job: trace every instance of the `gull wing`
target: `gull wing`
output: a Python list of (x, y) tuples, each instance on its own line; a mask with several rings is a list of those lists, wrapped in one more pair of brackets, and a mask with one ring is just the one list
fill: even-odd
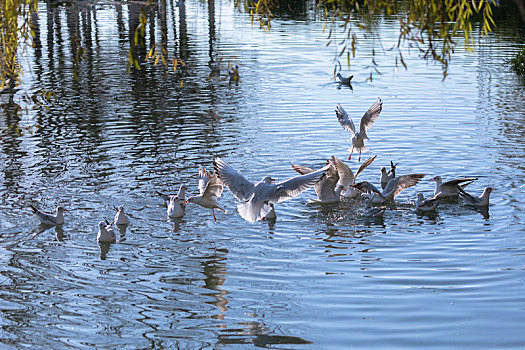
[(378, 194), (382, 197), (383, 197), (382, 193), (376, 187), (370, 183), (366, 181), (364, 181), (351, 186), (365, 193), (370, 193), (374, 192)]
[(202, 194), (203, 197), (219, 197), (222, 195), (223, 189), (223, 185), (221, 179), (218, 177), (216, 172), (215, 171), (211, 177), (210, 177), (205, 189), (203, 193)]
[(401, 191), (405, 189), (414, 186), (426, 175), (422, 174), (410, 174), (408, 175), (404, 175), (390, 180), (383, 191), (383, 197), (389, 197), (393, 200)]
[(374, 156), (370, 158), (364, 162), (362, 163), (357, 172), (355, 175), (355, 178), (357, 178), (359, 174), (365, 170), (375, 159), (377, 156), (378, 155), (374, 155)]
[(477, 204), (480, 200), (477, 198), (471, 195), (465, 191), (459, 186), (457, 186), (458, 191), (459, 189), (459, 194), (466, 200), (472, 204)]
[(339, 178), (339, 182), (342, 186), (346, 188), (355, 183), (355, 177), (351, 169), (340, 159), (334, 156), (332, 156), (332, 162), (336, 168), (338, 172)]
[(339, 103), (335, 111), (339, 122), (343, 128), (344, 129), (352, 133), (354, 135), (356, 131), (354, 123), (340, 104)]
[[(461, 178), (447, 181), (442, 183), (441, 186), (442, 192), (445, 188), (445, 191), (451, 190), (455, 192), (458, 186), (463, 183), (466, 182), (470, 182), (474, 181), (478, 179), (477, 177), (464, 177), (466, 178)], [(462, 188), (466, 187), (466, 184), (465, 186), (461, 186)]]
[(199, 177), (198, 188), (201, 196), (203, 194), (210, 179), (210, 175), (209, 172), (206, 171), (205, 168), (199, 168)]
[(335, 196), (335, 187), (340, 179), (338, 170), (335, 165), (330, 161), (328, 165), (327, 164), (328, 169), (326, 169), (326, 176), (322, 177), (314, 186), (318, 199), (321, 199), (329, 197)]
[(326, 166), (321, 169), (311, 173), (294, 177), (283, 182), (279, 183), (275, 185), (275, 189), (272, 194), (268, 198), (270, 202), (277, 203), (297, 196), (313, 186), (320, 180), (325, 176), (325, 173), (329, 166)]
[(366, 135), (366, 131), (371, 128), (379, 116), (380, 113), (382, 109), (382, 103), (380, 98), (378, 98), (376, 102), (371, 106), (361, 119), (360, 126), (360, 134), (363, 138), (368, 139)]
[(292, 164), (291, 166), (293, 170), (294, 170), (300, 174), (303, 175), (311, 173), (315, 171), (315, 170), (306, 166), (298, 165), (296, 165)]
[(246, 179), (243, 176), (227, 163), (217, 156), (214, 161), (215, 172), (224, 185), (230, 190), (237, 200), (242, 201), (247, 201), (254, 195), (255, 185)]

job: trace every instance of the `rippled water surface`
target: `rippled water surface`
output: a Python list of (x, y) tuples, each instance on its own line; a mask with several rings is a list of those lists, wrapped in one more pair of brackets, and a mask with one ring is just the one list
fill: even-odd
[[(307, 20), (275, 20), (267, 33), (225, 2), (215, 2), (214, 28), (210, 35), (207, 2), (187, 2), (184, 9), (168, 6), (167, 17), (169, 55), (178, 54), (187, 66), (166, 78), (162, 67), (145, 66), (140, 74), (126, 72), (131, 7), (97, 6), (79, 9), (81, 40), (88, 50), (74, 77), (70, 30), (71, 7), (41, 7), (36, 49), (28, 51), (22, 60), (28, 72), (17, 98), (40, 88), (56, 91), (58, 99), (45, 108), (13, 112), (5, 103), (1, 123), (0, 175), (1, 347), (90, 348), (244, 348), (250, 346), (290, 349), (524, 348), (525, 344), (525, 244), (524, 217), (525, 103), (523, 85), (504, 63), (518, 49), (507, 36), (497, 33), (486, 38), (471, 56), (458, 47), (445, 81), (440, 67), (420, 59), (415, 51), (405, 55), (409, 69), (394, 70), (394, 56), (387, 51), (376, 53), (381, 74), (368, 81), (371, 48), (378, 38), (359, 41), (358, 56), (344, 73), (354, 75), (353, 90), (337, 87), (332, 78), (334, 50), (327, 46), (322, 22)], [(226, 189), (220, 201), (228, 213), (217, 212), (215, 223), (209, 210), (189, 204), (182, 220), (167, 220), (165, 206), (154, 191), (174, 193), (180, 183), (186, 183), (191, 195), (197, 192), (197, 168), (212, 168), (212, 156), (220, 156), (254, 182), (268, 174), (280, 180), (293, 176), (291, 163), (320, 168), (331, 154), (346, 160), (349, 134), (339, 127), (333, 108), (340, 102), (356, 121), (379, 96), (383, 101), (383, 112), (369, 133), (367, 157), (378, 154), (375, 162), (361, 175), (363, 180), (379, 183), (380, 167), (399, 161), (398, 174), (426, 173), (420, 184), (403, 192), (381, 220), (362, 217), (363, 202), (353, 201), (326, 206), (306, 205), (314, 190), (276, 206), (278, 221), (247, 223), (237, 214), (235, 197)], [(475, 176), (480, 179), (467, 188), (477, 195), (488, 185), (496, 187), (488, 213), (468, 208), (462, 202), (442, 205), (434, 216), (416, 215), (411, 202), (418, 191), (432, 195), (435, 177)], [(114, 208), (124, 202), (133, 222), (111, 247), (96, 245), (97, 222), (114, 217)], [(63, 228), (42, 229), (27, 207), (30, 202), (49, 211), (59, 204), (68, 210)], [(237, 86), (220, 79), (208, 79), (210, 56), (239, 67), (241, 83)], [(384, 48), (396, 41), (396, 23), (383, 20), (377, 22)], [(357, 170), (357, 156), (347, 163)]]

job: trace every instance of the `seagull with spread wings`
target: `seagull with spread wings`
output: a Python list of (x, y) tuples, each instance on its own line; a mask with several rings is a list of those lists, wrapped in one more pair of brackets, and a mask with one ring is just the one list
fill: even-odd
[(262, 180), (255, 184), (248, 180), (230, 165), (217, 156), (214, 160), (215, 171), (224, 185), (229, 189), (237, 200), (241, 202), (238, 206), (238, 211), (242, 218), (250, 222), (254, 222), (266, 217), (271, 210), (270, 203), (278, 203), (295, 197), (312, 187), (320, 180), (324, 177), (327, 167), (321, 169), (307, 174), (294, 177), (279, 183), (274, 183), (275, 180), (269, 176), (265, 176)]
[(368, 150), (364, 143), (365, 140), (369, 140), (366, 131), (370, 129), (377, 119), (382, 109), (382, 103), (379, 97), (376, 102), (371, 106), (361, 119), (360, 124), (360, 128), (358, 133), (352, 120), (340, 104), (336, 108), (335, 112), (341, 126), (352, 134), (352, 146), (350, 155), (348, 159), (350, 160), (354, 150), (359, 152), (359, 160), (360, 162), (361, 153)]
[(405, 189), (416, 185), (425, 175), (423, 174), (411, 174), (407, 175), (403, 175), (390, 180), (386, 186), (382, 191), (378, 190), (375, 186), (370, 183), (366, 181), (361, 182), (352, 186), (363, 192), (372, 194), (370, 199), (373, 204), (381, 204), (387, 202), (392, 202), (395, 198), (398, 195)]
[(436, 176), (428, 180), (431, 181), (435, 181), (436, 185), (434, 195), (439, 197), (440, 199), (447, 198), (457, 198), (460, 193), (460, 190), (462, 190), (467, 186), (477, 179), (477, 177), (468, 177), (460, 178), (443, 182), (442, 177), (440, 176)]
[(199, 168), (199, 184), (198, 186), (200, 193), (199, 195), (189, 197), (184, 203), (185, 204), (192, 203), (197, 204), (203, 207), (211, 209), (214, 220), (217, 221), (214, 213), (214, 209), (217, 209), (221, 211), (226, 212), (226, 211), (218, 205), (217, 199), (222, 195), (223, 189), (223, 184), (215, 171), (212, 176), (211, 174), (203, 168)]
[(375, 159), (377, 156), (375, 155), (366, 161), (362, 163), (358, 170), (354, 175), (353, 171), (340, 159), (332, 156), (332, 162), (338, 170), (339, 178), (339, 184), (346, 190), (341, 193), (343, 197), (347, 197), (352, 198), (358, 196), (361, 192), (353, 188), (352, 185), (354, 185), (357, 178)]

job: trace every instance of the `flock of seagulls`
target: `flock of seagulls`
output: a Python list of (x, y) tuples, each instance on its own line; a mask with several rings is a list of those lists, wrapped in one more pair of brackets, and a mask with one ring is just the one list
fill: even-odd
[[(215, 209), (227, 213), (217, 200), (222, 196), (224, 186), (230, 191), (238, 202), (237, 211), (242, 218), (249, 222), (255, 222), (261, 220), (275, 220), (277, 216), (274, 205), (298, 196), (313, 187), (317, 198), (310, 199), (308, 203), (336, 203), (351, 198), (364, 198), (363, 215), (371, 217), (382, 217), (386, 211), (388, 204), (395, 203), (395, 199), (403, 190), (419, 183), (425, 175), (417, 173), (398, 176), (396, 172), (397, 165), (390, 161), (390, 170), (382, 167), (378, 187), (367, 181), (356, 182), (357, 177), (378, 157), (373, 156), (362, 163), (355, 174), (343, 160), (332, 156), (322, 168), (316, 169), (301, 165), (290, 165), (299, 175), (277, 182), (272, 176), (266, 176), (257, 182), (250, 181), (220, 157), (213, 158), (213, 173), (208, 172), (205, 168), (199, 168), (198, 183), (199, 194), (186, 199), (186, 186), (182, 183), (176, 196), (156, 192), (167, 205), (167, 217), (172, 218), (182, 218), (185, 214), (185, 205), (192, 203), (211, 210), (213, 218), (216, 222)], [(435, 189), (433, 197), (425, 199), (423, 193), (418, 193), (414, 204), (416, 211), (425, 213), (435, 211), (440, 203), (462, 197), (466, 204), (477, 207), (488, 207), (489, 197), (494, 188), (486, 187), (480, 197), (466, 193), (465, 188), (478, 178), (464, 177), (443, 182), (441, 176), (435, 176), (429, 180), (435, 182)], [(362, 153), (368, 150), (364, 142), (369, 139), (367, 132), (377, 120), (382, 110), (382, 102), (379, 97), (362, 117), (358, 129), (340, 103), (335, 110), (336, 116), (342, 128), (351, 133), (351, 144), (349, 160), (354, 152), (359, 152), (359, 163)], [(100, 221), (98, 225), (97, 241), (101, 243), (115, 243), (116, 237), (113, 226), (127, 226), (130, 221), (122, 204), (118, 207), (117, 212), (112, 222)], [(49, 226), (63, 225), (65, 208), (58, 206), (55, 213), (46, 213), (29, 204), (41, 224)]]

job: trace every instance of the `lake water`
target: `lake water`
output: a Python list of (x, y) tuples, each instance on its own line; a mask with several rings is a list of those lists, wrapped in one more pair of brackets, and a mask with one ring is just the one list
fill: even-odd
[[(395, 20), (380, 18), (376, 24), (381, 37), (359, 40), (357, 56), (343, 74), (354, 74), (353, 89), (337, 87), (333, 79), (334, 49), (328, 46), (322, 23), (310, 13), (301, 19), (275, 20), (269, 33), (250, 23), (249, 15), (236, 12), (228, 1), (217, 1), (211, 36), (207, 2), (187, 2), (184, 8), (167, 6), (168, 53), (180, 55), (186, 65), (166, 78), (162, 65), (144, 67), (140, 73), (126, 73), (131, 8), (100, 5), (40, 7), (39, 44), (21, 59), (27, 74), (14, 100), (23, 107), (19, 114), (4, 103), (1, 124), (0, 174), (1, 348), (200, 348), (235, 349), (254, 347), (286, 349), (482, 349), (523, 349), (525, 345), (525, 239), (524, 220), (525, 100), (523, 84), (505, 63), (518, 48), (507, 34), (497, 33), (482, 39), (474, 54), (466, 55), (461, 45), (456, 49), (447, 79), (443, 81), (441, 67), (421, 59), (417, 51), (403, 52), (409, 68), (394, 69), (394, 53), (384, 50), (398, 39)], [(360, 176), (378, 185), (381, 166), (398, 161), (397, 174), (426, 173), (419, 185), (403, 191), (381, 220), (362, 217), (362, 201), (320, 206), (305, 204), (316, 195), (312, 190), (276, 206), (277, 222), (245, 222), (236, 212), (236, 200), (226, 188), (219, 201), (229, 212), (217, 212), (215, 223), (210, 210), (189, 204), (182, 220), (168, 220), (165, 205), (154, 191), (175, 193), (180, 183), (187, 183), (189, 195), (197, 193), (198, 167), (212, 168), (213, 156), (220, 156), (254, 182), (269, 174), (279, 181), (294, 176), (291, 163), (320, 168), (331, 155), (347, 159), (350, 135), (340, 127), (333, 111), (340, 102), (356, 121), (381, 96), (384, 109), (369, 134), (367, 157), (377, 155), (376, 161)], [(463, 176), (479, 177), (467, 190), (479, 195), (485, 186), (496, 186), (488, 212), (479, 212), (460, 203), (440, 205), (436, 215), (418, 216), (411, 205), (417, 192), (433, 194), (435, 174), (447, 179)], [(97, 222), (114, 217), (116, 206), (124, 203), (133, 222), (115, 244), (99, 247), (96, 242)], [(49, 211), (59, 204), (68, 210), (63, 228), (42, 230), (28, 208), (29, 202)], [(237, 86), (220, 79), (208, 79), (210, 57), (239, 67), (241, 83)], [(58, 99), (41, 109), (24, 108), (23, 96), (41, 88), (55, 91)], [(88, 60), (80, 62), (74, 79), (70, 31), (78, 29)], [(381, 74), (367, 82), (373, 44)], [(347, 162), (355, 172), (358, 156)], [(161, 42), (161, 30), (154, 28), (155, 37)]]

